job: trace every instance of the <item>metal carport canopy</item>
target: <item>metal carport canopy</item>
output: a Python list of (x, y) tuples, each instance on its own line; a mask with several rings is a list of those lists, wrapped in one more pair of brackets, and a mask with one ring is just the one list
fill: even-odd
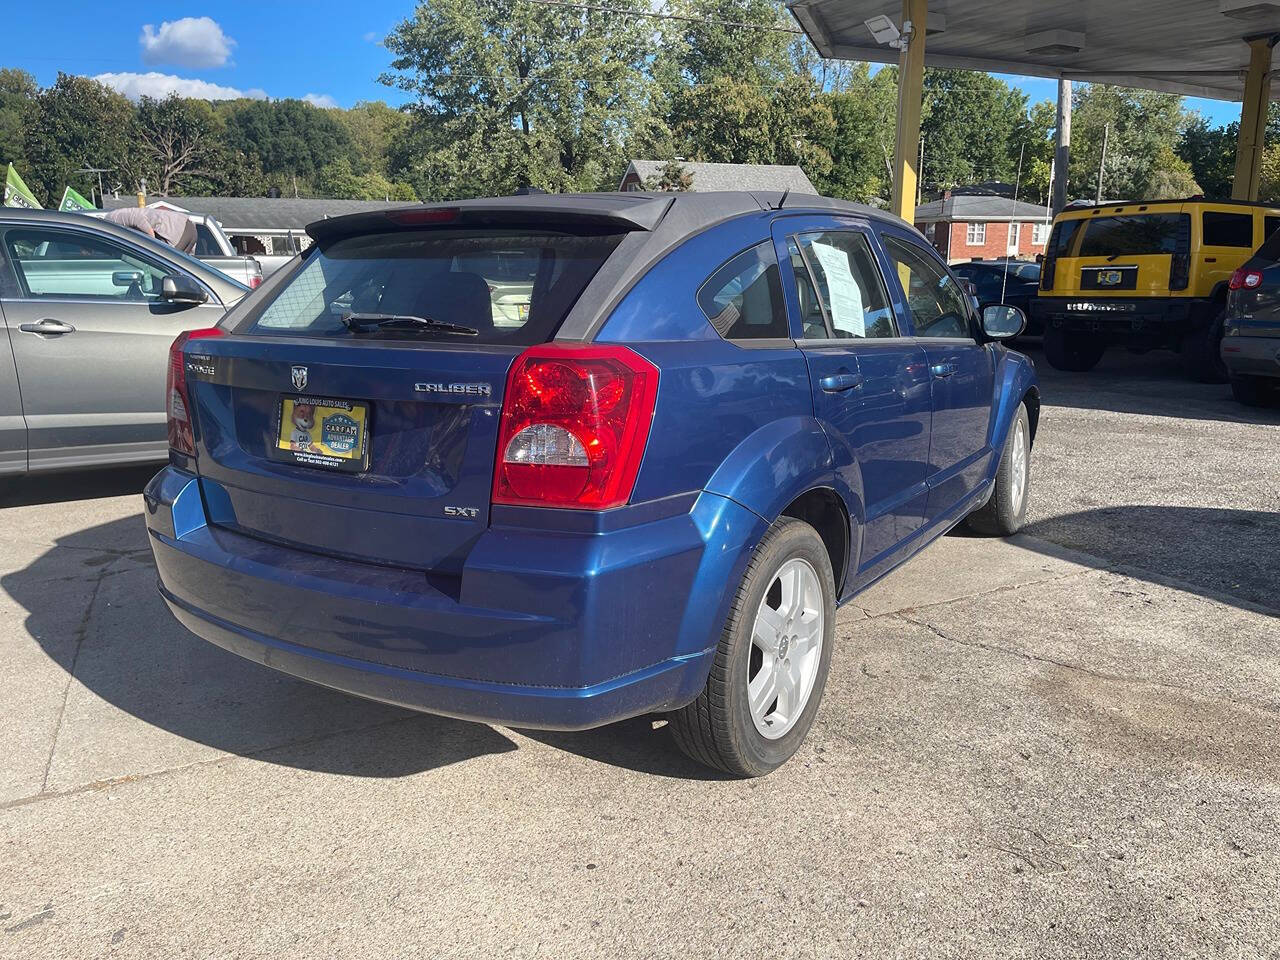
[[(934, 66), (1106, 83), (1223, 100), (1242, 100), (1250, 54), (1244, 38), (1280, 31), (1280, 0), (956, 0), (929, 0), (925, 63)], [(903, 9), (902, 0), (790, 0), (788, 7), (824, 58), (898, 63), (898, 51), (876, 43), (864, 21), (881, 14), (900, 25)]]

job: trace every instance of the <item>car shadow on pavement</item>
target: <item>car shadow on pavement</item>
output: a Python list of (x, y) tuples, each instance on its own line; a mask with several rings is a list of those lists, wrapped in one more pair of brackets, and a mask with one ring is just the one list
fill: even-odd
[(1168, 578), (1225, 603), (1239, 599), (1275, 611), (1280, 605), (1277, 589), (1277, 572), (1280, 568), (1280, 512), (1167, 506), (1124, 505), (1087, 510), (1040, 519), (1023, 527), (1023, 536), (1091, 555), (1123, 568), (1125, 573), (1141, 579), (1146, 574)]
[[(145, 723), (197, 744), (282, 765), (332, 773), (382, 778), (411, 775), (481, 755), (516, 750), (511, 739), (489, 726), (410, 712), (306, 683), (237, 657), (192, 635), (177, 623), (157, 593), (155, 573), (140, 516), (135, 515), (64, 535), (23, 569), (0, 576), (0, 588), (27, 611), (24, 634), (95, 697)], [(130, 774), (153, 763), (152, 754), (175, 755), (180, 762), (207, 756), (124, 722), (94, 697), (77, 697), (73, 685), (58, 738), (79, 739), (77, 755), (96, 754), (94, 777)], [(414, 736), (391, 735), (398, 724), (413, 725)]]
[(520, 730), (522, 734), (556, 749), (608, 765), (651, 775), (683, 780), (722, 781), (737, 779), (728, 774), (721, 773), (694, 761), (681, 752), (674, 742), (665, 722), (655, 715), (647, 715), (584, 731), (571, 732), (532, 730)]
[(136, 494), (140, 495), (147, 482), (158, 472), (162, 464), (153, 463), (138, 466), (118, 467), (90, 471), (38, 474), (16, 478), (0, 478), (0, 508), (68, 502)]

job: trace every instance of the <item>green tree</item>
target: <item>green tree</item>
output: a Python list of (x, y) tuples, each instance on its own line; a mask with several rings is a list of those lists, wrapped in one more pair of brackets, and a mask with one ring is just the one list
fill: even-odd
[(1096, 84), (1077, 85), (1073, 95), (1072, 147), (1070, 182), (1072, 195), (1093, 199), (1097, 190), (1104, 134), (1107, 130), (1107, 161), (1101, 177), (1103, 199), (1143, 199), (1166, 193), (1175, 187), (1195, 188), (1194, 176), (1187, 162), (1172, 152), (1191, 120), (1179, 96)]
[(31, 107), (38, 92), (38, 87), (34, 78), (28, 72), (18, 69), (2, 68), (0, 72), (0, 165), (13, 162), (24, 168), (24, 115)]
[(328, 110), (320, 109), (298, 99), (275, 101), (253, 100), (232, 101), (222, 108), (226, 125), (226, 148), (246, 154), (254, 153), (259, 157), (265, 174), (275, 176), (283, 182), (294, 177), (306, 179), (340, 157), (354, 159), (356, 151), (346, 127)]
[(829, 173), (815, 177), (815, 185), (823, 194), (861, 202), (882, 202), (888, 200), (891, 184), (891, 159), (895, 145), (896, 87), (896, 69), (881, 69), (872, 77), (868, 64), (856, 64), (846, 75), (839, 90), (819, 95), (819, 99), (831, 112), (833, 119), (831, 134), (822, 144), (832, 160)]
[(397, 156), (398, 146), (407, 133), (410, 121), (407, 114), (391, 107), (381, 101), (364, 101), (356, 104), (351, 109), (334, 111), (334, 116), (346, 129), (349, 137), (355, 148), (358, 159), (356, 166), (363, 171), (370, 171), (389, 177), (393, 172), (393, 160), (402, 164), (404, 158)]
[(759, 84), (721, 76), (702, 84), (682, 88), (672, 101), (671, 124), (679, 154), (701, 161), (760, 164), (800, 164), (811, 177), (823, 177), (831, 171), (831, 155), (823, 144), (831, 141), (836, 124), (829, 106), (815, 98), (816, 88), (811, 77), (796, 75), (772, 92)]
[(188, 99), (173, 94), (161, 100), (143, 96), (137, 107), (137, 122), (143, 162), (148, 173), (150, 190), (166, 195), (184, 192), (185, 187), (197, 181), (206, 182), (219, 176), (217, 168), (222, 156), (221, 145), (218, 140), (219, 124), (208, 101)]
[(924, 146), (923, 182), (945, 188), (991, 180), (1014, 181), (1020, 146), (1026, 143), (1028, 110), (1026, 96), (989, 74), (968, 71), (932, 69), (926, 72), (924, 86), (924, 116), (921, 129)]
[[(743, 82), (771, 86), (789, 79), (799, 71), (791, 47), (795, 35), (776, 28), (796, 29), (783, 3), (772, 0), (678, 0), (668, 6), (672, 13), (692, 19), (667, 21), (660, 55), (674, 70), (674, 74), (685, 83), (697, 86), (725, 76)], [(673, 76), (669, 71), (665, 77), (670, 84)]]
[(1238, 137), (1238, 123), (1212, 129), (1205, 117), (1197, 116), (1188, 125), (1177, 145), (1178, 156), (1189, 168), (1207, 197), (1215, 199), (1230, 198), (1234, 176), (1236, 144)]
[(693, 189), (694, 183), (694, 176), (679, 160), (670, 160), (663, 165), (659, 172), (646, 178), (643, 183), (644, 189), (652, 191), (671, 192), (684, 192)]
[(632, 123), (647, 107), (651, 83), (648, 70), (652, 27), (648, 21), (605, 12), (555, 7), (518, 0), (438, 0), (418, 6), (413, 17), (400, 23), (384, 42), (393, 55), (392, 70), (380, 79), (413, 95), (411, 135), (420, 148), (410, 165), (415, 186), (423, 197), (460, 196), (501, 192), (524, 183), (549, 190), (592, 189), (606, 184), (617, 169)]
[(85, 166), (114, 167), (112, 178), (122, 183), (125, 191), (137, 188), (144, 169), (139, 151), (134, 107), (125, 97), (88, 78), (59, 73), (54, 84), (37, 95), (26, 114), (23, 148), (31, 172), (26, 181), (42, 202), (56, 202), (67, 184), (87, 195), (97, 180), (74, 171)]

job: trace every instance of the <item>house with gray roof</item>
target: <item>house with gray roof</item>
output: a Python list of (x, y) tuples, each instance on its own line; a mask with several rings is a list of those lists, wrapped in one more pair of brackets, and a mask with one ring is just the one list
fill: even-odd
[(914, 223), (948, 262), (961, 262), (976, 259), (991, 259), (1010, 256), (1029, 260), (1043, 252), (1048, 239), (1051, 216), (1046, 207), (991, 194), (972, 195), (948, 192), (943, 198), (917, 206)]
[[(816, 195), (818, 191), (799, 166), (688, 162), (678, 161), (683, 170), (691, 177), (690, 190), (700, 192), (723, 191), (786, 191)], [(669, 161), (636, 159), (630, 162), (617, 190), (627, 192), (646, 190), (645, 182), (651, 177), (659, 177)]]

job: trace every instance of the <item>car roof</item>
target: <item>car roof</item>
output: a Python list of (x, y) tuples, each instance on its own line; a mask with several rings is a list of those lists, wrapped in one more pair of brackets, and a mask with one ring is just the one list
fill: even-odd
[(814, 195), (782, 191), (691, 191), (687, 192), (625, 192), (561, 194), (534, 194), (415, 205), (330, 218), (308, 224), (307, 231), (318, 243), (361, 234), (428, 227), (522, 227), (532, 229), (589, 229), (604, 233), (624, 234), (619, 245), (571, 308), (556, 336), (562, 340), (589, 340), (616, 303), (657, 262), (689, 238), (713, 226), (737, 218), (772, 213), (810, 213), (851, 216), (909, 229), (910, 225), (893, 214), (861, 204)]
[(166, 243), (149, 237), (134, 229), (85, 213), (14, 207), (0, 207), (0, 226), (17, 223), (45, 226), (69, 226), (90, 229), (125, 241), (197, 275), (201, 281), (214, 288), (223, 301), (234, 301), (243, 296), (246, 289), (241, 283), (193, 257), (181, 253)]
[(1069, 207), (1060, 212), (1055, 219), (1083, 219), (1088, 217), (1131, 213), (1156, 208), (1156, 212), (1168, 212), (1186, 207), (1196, 207), (1202, 211), (1215, 209), (1233, 212), (1259, 212), (1280, 213), (1280, 204), (1270, 202), (1227, 199), (1207, 199), (1203, 197), (1186, 198), (1108, 202)]

